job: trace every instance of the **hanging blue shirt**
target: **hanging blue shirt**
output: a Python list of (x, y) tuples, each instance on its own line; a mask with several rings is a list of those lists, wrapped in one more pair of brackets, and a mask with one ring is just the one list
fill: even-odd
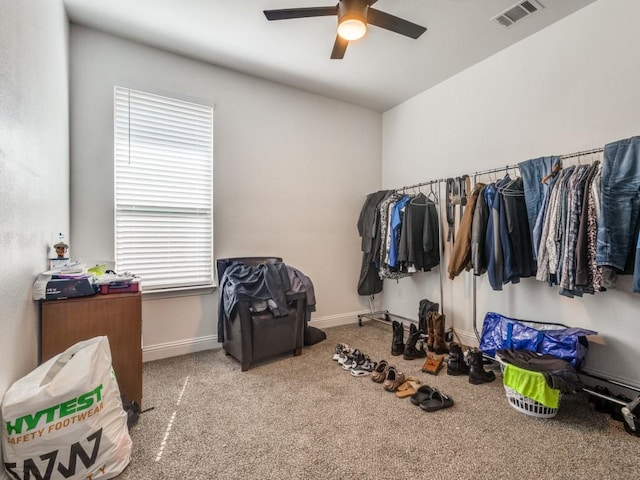
[(393, 268), (397, 268), (397, 262), (400, 239), (400, 234), (403, 216), (403, 209), (410, 199), (409, 195), (404, 195), (398, 200), (392, 208), (391, 225), (391, 239), (389, 251), (389, 266)]

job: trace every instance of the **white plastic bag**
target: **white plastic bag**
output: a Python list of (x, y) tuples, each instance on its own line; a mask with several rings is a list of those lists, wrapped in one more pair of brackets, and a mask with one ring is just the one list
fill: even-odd
[(18, 480), (34, 479), (51, 480), (105, 480), (117, 476), (129, 464), (132, 444), (127, 427), (127, 413), (123, 410), (119, 389), (112, 369), (110, 347), (106, 336), (100, 336), (77, 344), (49, 360), (15, 383), (5, 393), (2, 404), (2, 445), (4, 464), (9, 476)]

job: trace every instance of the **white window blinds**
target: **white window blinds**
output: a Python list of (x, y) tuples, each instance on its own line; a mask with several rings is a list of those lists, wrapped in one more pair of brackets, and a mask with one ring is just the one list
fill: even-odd
[(116, 270), (121, 273), (126, 271), (141, 276), (144, 291), (213, 285), (213, 107), (115, 86), (114, 90), (115, 172), (115, 232)]

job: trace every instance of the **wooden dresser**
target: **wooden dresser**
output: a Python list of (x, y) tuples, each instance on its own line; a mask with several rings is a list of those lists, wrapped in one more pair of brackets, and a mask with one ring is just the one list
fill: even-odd
[(41, 308), (40, 348), (39, 357), (40, 364), (80, 341), (103, 335), (108, 336), (112, 357), (112, 362), (121, 393), (128, 400), (134, 400), (142, 406), (142, 340), (141, 295), (139, 292), (88, 296), (59, 300), (44, 300), (40, 302)]

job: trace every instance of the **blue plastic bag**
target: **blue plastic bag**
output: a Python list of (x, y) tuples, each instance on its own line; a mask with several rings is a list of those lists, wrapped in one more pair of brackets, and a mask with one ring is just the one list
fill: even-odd
[(543, 354), (549, 354), (569, 362), (578, 370), (583, 367), (588, 348), (588, 342), (585, 336), (598, 334), (597, 332), (579, 328), (555, 328), (551, 325), (540, 323), (534, 327), (535, 322), (529, 322), (510, 318), (494, 312), (488, 312), (484, 320), (479, 348), (489, 356), (494, 357), (496, 350), (501, 349), (528, 350)]

